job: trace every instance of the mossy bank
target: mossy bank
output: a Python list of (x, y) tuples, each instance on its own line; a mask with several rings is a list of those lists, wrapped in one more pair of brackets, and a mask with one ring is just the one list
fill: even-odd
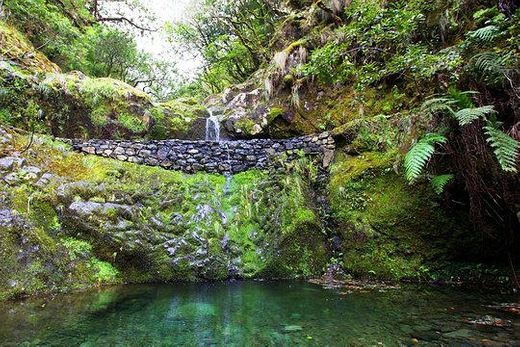
[(314, 171), (312, 164), (305, 161), (292, 163), (282, 172), (249, 171), (233, 176), (227, 183), (224, 176), (207, 174), (186, 175), (182, 173), (72, 153), (65, 144), (39, 137), (27, 152), (19, 154), (27, 143), (27, 137), (3, 132), (1, 168), (1, 209), (6, 221), (1, 225), (2, 253), (0, 290), (3, 298), (57, 290), (63, 291), (113, 283), (218, 280), (230, 278), (299, 278), (320, 275), (328, 261), (327, 241), (311, 198), (309, 185)]

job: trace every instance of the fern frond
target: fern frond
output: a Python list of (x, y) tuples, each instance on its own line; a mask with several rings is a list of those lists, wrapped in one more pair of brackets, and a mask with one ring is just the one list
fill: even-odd
[(486, 140), (492, 148), (495, 155), (502, 169), (507, 172), (518, 172), (518, 167), (517, 163), (520, 149), (520, 143), (499, 129), (501, 123), (497, 122), (488, 122), (484, 129), (487, 136)]
[(460, 126), (464, 126), (470, 124), (474, 121), (480, 118), (485, 118), (485, 116), (490, 114), (495, 113), (494, 107), (491, 105), (484, 106), (475, 108), (468, 108), (462, 109), (458, 111), (453, 114), (454, 118), (456, 118), (460, 125)]
[(454, 176), (453, 174), (445, 174), (441, 175), (438, 175), (432, 178), (430, 182), (431, 185), (433, 189), (436, 194), (441, 194), (444, 190), (445, 186), (452, 180), (453, 180)]
[(479, 70), (483, 72), (503, 72), (505, 69), (505, 65), (508, 61), (511, 55), (507, 54), (502, 56), (494, 52), (487, 51), (475, 55), (472, 59), (474, 62), (475, 67)]
[(473, 56), (470, 62), (473, 66), (475, 71), (481, 75), (485, 79), (491, 82), (496, 83), (502, 82), (509, 72), (507, 67), (510, 62), (511, 57), (511, 53), (500, 55), (495, 52), (488, 51), (477, 54)]
[(442, 135), (434, 133), (429, 133), (419, 140), (409, 151), (404, 158), (405, 176), (409, 182), (413, 182), (420, 177), (428, 162), (436, 151), (434, 145), (438, 143), (444, 143), (448, 140)]
[(493, 25), (489, 25), (484, 27), (468, 32), (468, 37), (473, 40), (477, 40), (485, 42), (491, 42), (500, 35), (500, 30), (497, 26)]
[(427, 112), (432, 114), (440, 112), (445, 112), (447, 111), (451, 113), (455, 111), (450, 107), (456, 103), (454, 99), (447, 97), (440, 97), (438, 98), (434, 98), (427, 100), (422, 104), (421, 109), (422, 111)]

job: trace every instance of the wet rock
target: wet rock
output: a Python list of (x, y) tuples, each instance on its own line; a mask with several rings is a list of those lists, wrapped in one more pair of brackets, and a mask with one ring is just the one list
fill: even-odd
[(493, 317), (489, 315), (485, 315), (485, 316), (479, 318), (473, 319), (465, 319), (464, 322), (471, 324), (488, 326), (503, 327), (507, 327), (512, 325), (512, 323), (510, 320)]
[(89, 198), (98, 194), (102, 192), (106, 187), (102, 184), (94, 184), (93, 182), (81, 181), (75, 181), (77, 182), (66, 183), (59, 186), (56, 190), (56, 194), (59, 199), (63, 202), (67, 202), (73, 199), (77, 195), (81, 196), (85, 198)]
[(449, 333), (444, 334), (445, 337), (452, 339), (466, 339), (472, 336), (472, 331), (468, 329), (458, 329), (460, 330), (456, 330)]
[(101, 203), (89, 201), (76, 201), (71, 204), (68, 209), (74, 214), (79, 217), (86, 217), (102, 215), (107, 215), (115, 213), (128, 219), (132, 218), (136, 210), (131, 206), (112, 203)]

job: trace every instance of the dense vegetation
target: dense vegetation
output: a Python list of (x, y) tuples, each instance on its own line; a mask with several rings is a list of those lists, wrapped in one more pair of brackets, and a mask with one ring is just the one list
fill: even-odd
[[(332, 264), (340, 264), (349, 274), (387, 279), (447, 279), (461, 276), (484, 281), (485, 274), (505, 282), (514, 282), (520, 247), (520, 112), (520, 11), (514, 1), (424, 0), (292, 0), (283, 2), (266, 0), (200, 0), (187, 20), (166, 26), (172, 44), (202, 58), (203, 66), (193, 80), (180, 84), (171, 75), (171, 67), (137, 50), (132, 30), (155, 30), (150, 16), (139, 7), (134, 18), (111, 16), (98, 0), (18, 0), (4, 2), (0, 22), (0, 124), (65, 137), (158, 139), (193, 136), (198, 119), (207, 115), (208, 106), (219, 115), (226, 135), (233, 138), (282, 137), (331, 131), (338, 147), (327, 182), (317, 181), (309, 162), (286, 168), (286, 175), (251, 172), (237, 176), (229, 196), (220, 196), (224, 178), (201, 174), (194, 177), (75, 156), (45, 140), (26, 152), (20, 129), (9, 128), (3, 156), (19, 153), (32, 164), (64, 178), (49, 188), (39, 187), (22, 172), (11, 183), (5, 180), (0, 204), (18, 212), (36, 232), (33, 243), (45, 242), (44, 255), (61, 273), (80, 253), (83, 264), (74, 275), (109, 282), (231, 277), (221, 262), (235, 266), (238, 276), (296, 277), (316, 275)], [(168, 267), (171, 256), (157, 250), (162, 236), (177, 235), (187, 239), (183, 252), (195, 251), (197, 225), (185, 224), (205, 211), (213, 216), (206, 223), (204, 256), (212, 273), (203, 273), (194, 261), (187, 267)], [(122, 208), (104, 211), (102, 216), (76, 231), (77, 216), (70, 216), (71, 203), (137, 205), (138, 217)], [(133, 260), (135, 244), (145, 239), (152, 250), (146, 261), (158, 275), (145, 275)], [(62, 278), (38, 279), (47, 273), (36, 263), (36, 280), (26, 292), (35, 292), (50, 284), (73, 288)], [(62, 184), (80, 184), (69, 196), (56, 196), (53, 190)], [(55, 250), (68, 250), (65, 263), (53, 264)], [(34, 200), (51, 218), (43, 221), (31, 206)], [(8, 236), (13, 251), (24, 230)], [(106, 236), (96, 234), (95, 229), (109, 228)], [(118, 224), (131, 223), (124, 232), (118, 229)], [(118, 246), (130, 250), (120, 258)], [(225, 248), (222, 240), (231, 240), (232, 246)], [(111, 246), (99, 246), (108, 237)], [(152, 241), (141, 233), (150, 230)], [(157, 177), (166, 183), (156, 186)], [(122, 6), (136, 6), (123, 0)]]

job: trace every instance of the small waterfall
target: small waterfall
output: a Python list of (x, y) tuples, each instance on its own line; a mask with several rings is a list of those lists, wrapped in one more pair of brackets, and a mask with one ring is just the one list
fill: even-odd
[(233, 177), (232, 172), (230, 150), (229, 146), (227, 141), (221, 141), (220, 134), (220, 121), (218, 117), (214, 114), (214, 109), (208, 108), (209, 117), (206, 119), (206, 123), (205, 140), (208, 141), (220, 142), (220, 146), (222, 146), (227, 154), (227, 159), (225, 163), (226, 169), (224, 173), (225, 179), (225, 184), (223, 190), (224, 194), (228, 194), (230, 189), (230, 185)]
[(206, 125), (205, 140), (207, 141), (211, 141), (220, 142), (220, 121), (216, 115), (215, 116), (211, 107), (208, 111), (210, 115), (206, 120)]
[(230, 155), (230, 151), (229, 146), (227, 142), (224, 142), (224, 146), (227, 154), (227, 160), (226, 164), (228, 168), (227, 170), (224, 174), (225, 177), (224, 194), (228, 194), (229, 193), (231, 181), (233, 177), (232, 175), (232, 171)]

